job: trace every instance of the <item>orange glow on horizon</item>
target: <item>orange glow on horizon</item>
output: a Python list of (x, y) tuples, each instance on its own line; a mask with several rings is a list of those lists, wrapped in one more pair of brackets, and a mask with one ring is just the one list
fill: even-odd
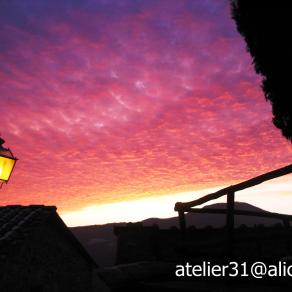
[[(184, 202), (190, 201), (219, 190), (225, 186), (219, 186), (215, 188), (209, 188), (196, 191), (171, 194), (158, 197), (143, 198), (143, 199), (118, 202), (109, 204), (94, 205), (73, 211), (63, 212), (59, 212), (62, 218), (68, 226), (79, 226), (111, 223), (128, 222), (135, 222), (150, 218), (163, 218), (176, 217), (178, 213), (174, 211), (174, 204), (179, 201)], [(292, 215), (292, 211), (290, 207), (292, 202), (292, 174), (263, 183), (256, 186), (236, 193), (235, 200), (239, 202), (246, 202), (270, 212), (283, 213)], [(201, 205), (200, 207), (220, 202), (226, 202), (226, 196), (220, 198)]]

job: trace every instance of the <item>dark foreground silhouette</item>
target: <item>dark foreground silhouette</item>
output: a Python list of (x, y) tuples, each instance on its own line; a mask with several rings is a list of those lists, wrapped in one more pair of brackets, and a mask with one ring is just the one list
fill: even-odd
[[(99, 276), (115, 290), (127, 289), (132, 291), (144, 289), (144, 291), (199, 291), (203, 288), (207, 291), (269, 291), (292, 288), (292, 265), (291, 257), (292, 245), (292, 228), (290, 227), (291, 215), (272, 213), (261, 210), (254, 211), (238, 208), (239, 204), (235, 204), (235, 192), (245, 189), (292, 172), (292, 164), (223, 189), (190, 202), (176, 204), (175, 209), (179, 214), (180, 228), (161, 229), (156, 225), (148, 227), (138, 223), (115, 227), (115, 233), (118, 239), (116, 267), (99, 269)], [(217, 215), (225, 215), (226, 223), (224, 227), (199, 229), (195, 227), (188, 227), (186, 217), (189, 213)], [(238, 216), (250, 216), (280, 220), (280, 223), (270, 227), (260, 226), (249, 227), (242, 225), (236, 229), (235, 219)], [(227, 196), (226, 208), (192, 208), (222, 196)], [(215, 275), (212, 271), (214, 266), (217, 269)], [(204, 271), (198, 274), (198, 269)]]
[(274, 125), (280, 129), (286, 138), (292, 141), (292, 120), (291, 91), (290, 72), (292, 64), (291, 54), (292, 48), (290, 39), (292, 34), (291, 21), (291, 10), (288, 1), (281, 1), (275, 0), (271, 1), (251, 0), (231, 0), (233, 17), (235, 19), (238, 31), (242, 34), (246, 42), (248, 50), (252, 57), (256, 72), (263, 76), (262, 86), (266, 99), (270, 101), (272, 105)]

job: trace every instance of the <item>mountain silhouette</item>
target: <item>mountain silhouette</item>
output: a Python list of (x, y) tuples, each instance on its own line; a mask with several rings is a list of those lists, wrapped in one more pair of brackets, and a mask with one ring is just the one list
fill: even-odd
[[(120, 223), (110, 223), (103, 225), (95, 225), (75, 227), (70, 228), (73, 233), (97, 263), (101, 266), (109, 266), (114, 265), (116, 253), (116, 237), (113, 231), (114, 226), (125, 226), (128, 222), (122, 222)], [(188, 213), (186, 216), (187, 227), (194, 226), (197, 228), (203, 228), (210, 226), (217, 228), (223, 227), (225, 224), (226, 216), (219, 214), (202, 214)], [(238, 215), (240, 216), (235, 216), (235, 227), (238, 227), (243, 224), (247, 226), (262, 225), (269, 226), (277, 223), (281, 223), (281, 221), (276, 219), (262, 218)], [(141, 221), (144, 226), (158, 225), (160, 229), (178, 228), (178, 217), (173, 217), (169, 218), (151, 218)], [(235, 209), (238, 209), (252, 211), (265, 211), (247, 203), (239, 202), (235, 202)], [(216, 208), (221, 209), (226, 208), (226, 203), (218, 203), (206, 206), (203, 208)]]

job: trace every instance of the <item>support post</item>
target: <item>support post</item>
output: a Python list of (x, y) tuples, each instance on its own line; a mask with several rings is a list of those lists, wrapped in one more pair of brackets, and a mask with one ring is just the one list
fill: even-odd
[(227, 194), (227, 216), (226, 220), (227, 238), (227, 247), (226, 245), (228, 255), (231, 256), (233, 255), (233, 246), (234, 228), (234, 192), (231, 192)]
[(179, 222), (180, 228), (183, 234), (184, 232), (185, 234), (186, 226), (185, 215), (184, 211), (178, 211), (179, 215)]
[[(287, 232), (288, 230), (289, 232), (290, 226), (290, 224), (289, 219), (285, 218), (287, 219), (283, 219), (283, 224)], [(290, 249), (290, 244), (291, 246), (290, 236), (286, 236), (286, 248), (288, 252)]]

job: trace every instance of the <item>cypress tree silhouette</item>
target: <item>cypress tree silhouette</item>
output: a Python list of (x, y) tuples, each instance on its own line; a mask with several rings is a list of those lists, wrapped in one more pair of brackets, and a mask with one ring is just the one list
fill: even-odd
[(292, 118), (291, 77), (291, 54), (292, 50), (291, 43), (291, 14), (289, 1), (277, 0), (266, 1), (258, 0), (231, 0), (232, 17), (235, 21), (239, 32), (244, 38), (247, 45), (247, 49), (250, 53), (252, 57), (256, 72), (263, 76), (262, 87), (266, 99), (270, 101), (272, 105), (273, 117), (273, 122), (275, 126), (281, 130), (283, 136), (292, 142)]

